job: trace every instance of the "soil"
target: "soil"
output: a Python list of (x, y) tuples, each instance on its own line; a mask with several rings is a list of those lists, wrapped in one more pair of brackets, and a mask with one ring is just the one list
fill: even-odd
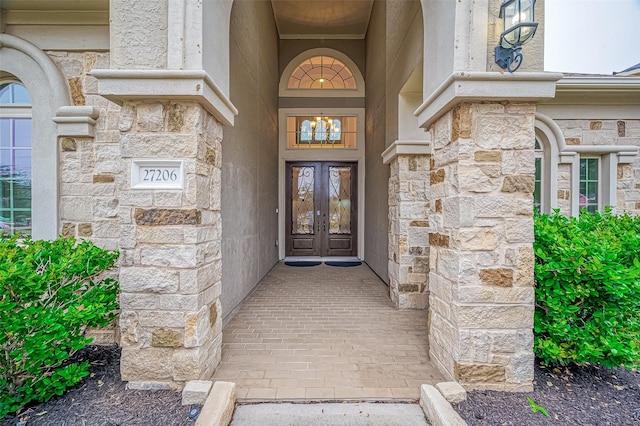
[(195, 422), (188, 418), (188, 412), (193, 407), (181, 405), (181, 393), (169, 390), (157, 391), (126, 390), (126, 383), (121, 381), (119, 362), (121, 349), (116, 346), (88, 346), (74, 355), (77, 359), (90, 361), (90, 374), (60, 397), (55, 397), (45, 403), (30, 405), (17, 416), (10, 415), (0, 420), (0, 426), (15, 426), (18, 421), (26, 421), (26, 426), (108, 426), (125, 425), (129, 426), (156, 425), (188, 425), (193, 426)]
[[(532, 393), (517, 393), (486, 391), (469, 391), (468, 400), (453, 407), (471, 425), (511, 425), (528, 426), (561, 425), (618, 426), (623, 425), (640, 426), (640, 372), (621, 369), (607, 369), (595, 366), (564, 368), (545, 367), (536, 362), (534, 388)], [(193, 426), (195, 421), (188, 419), (188, 412), (193, 407), (181, 405), (181, 393), (172, 391), (145, 391), (127, 390), (125, 383), (121, 381), (119, 368), (120, 350), (117, 346), (89, 346), (77, 354), (78, 359), (86, 359), (90, 361), (91, 376), (87, 377), (60, 397), (55, 397), (45, 403), (30, 405), (16, 416), (10, 415), (0, 420), (0, 426), (14, 426), (20, 421), (26, 421), (25, 426), (113, 426), (120, 425), (135, 426), (150, 425)], [(548, 418), (541, 411), (533, 412), (527, 397), (548, 412)]]
[[(514, 393), (491, 391), (473, 391), (468, 393), (468, 400), (454, 406), (455, 410), (471, 425), (517, 425), (521, 426), (568, 425), (585, 425), (594, 426), (613, 425), (617, 426), (626, 425), (640, 426), (640, 372), (636, 370), (627, 370), (623, 368), (609, 369), (593, 365), (580, 367), (563, 368), (545, 367), (536, 361), (534, 391), (529, 393)], [(546, 417), (541, 410), (534, 412), (528, 398), (548, 412)]]

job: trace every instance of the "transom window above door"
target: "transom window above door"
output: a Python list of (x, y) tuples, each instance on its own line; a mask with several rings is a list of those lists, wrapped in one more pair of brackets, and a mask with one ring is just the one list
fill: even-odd
[(287, 148), (323, 148), (356, 149), (356, 127), (357, 121), (355, 116), (289, 116), (287, 119)]

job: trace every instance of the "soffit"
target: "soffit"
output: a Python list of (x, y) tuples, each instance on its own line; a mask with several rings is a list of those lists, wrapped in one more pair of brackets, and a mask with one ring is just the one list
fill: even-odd
[(274, 15), (281, 40), (282, 39), (364, 39), (367, 31), (374, 0), (271, 0)]

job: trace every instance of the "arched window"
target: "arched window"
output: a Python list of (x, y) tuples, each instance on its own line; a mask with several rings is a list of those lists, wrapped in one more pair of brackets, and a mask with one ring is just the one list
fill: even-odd
[(5, 235), (11, 235), (18, 232), (24, 235), (31, 235), (32, 222), (31, 201), (32, 172), (31, 163), (32, 139), (31, 106), (31, 99), (25, 87), (15, 82), (0, 84), (0, 196), (1, 200), (0, 209), (0, 234)]
[(305, 60), (296, 67), (291, 74), (288, 81), (287, 89), (344, 89), (357, 90), (357, 83), (352, 71), (341, 61), (333, 57), (321, 55), (312, 57)]

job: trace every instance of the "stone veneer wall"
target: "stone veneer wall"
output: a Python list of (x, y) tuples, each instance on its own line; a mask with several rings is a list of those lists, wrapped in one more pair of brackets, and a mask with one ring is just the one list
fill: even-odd
[(210, 378), (221, 358), (221, 323), (219, 298), (221, 290), (221, 233), (220, 198), (222, 125), (198, 104), (186, 102), (138, 103), (124, 103), (120, 124), (121, 168), (128, 177), (133, 158), (168, 158), (184, 160), (184, 190), (131, 190), (127, 179), (119, 184), (121, 228), (121, 310), (120, 321), (122, 354), (121, 363), (122, 379), (135, 388), (165, 388), (186, 380)]
[[(574, 145), (631, 145), (640, 146), (640, 120), (559, 120), (554, 120), (562, 130), (568, 150)], [(640, 157), (638, 156), (633, 164), (619, 164), (617, 168), (617, 208), (619, 212), (624, 211), (635, 214), (640, 214)], [(570, 214), (571, 186), (571, 167), (567, 164), (560, 164), (558, 170), (558, 206), (563, 214)]]
[[(120, 107), (98, 95), (97, 80), (88, 73), (93, 68), (109, 68), (109, 52), (72, 52), (50, 51), (48, 55), (56, 64), (66, 78), (74, 105), (79, 106), (93, 106), (100, 111), (95, 127), (95, 137), (59, 137), (59, 148), (60, 198), (59, 202), (60, 220), (59, 230), (62, 236), (90, 240), (102, 247), (109, 249), (118, 249), (120, 238), (120, 222), (117, 186), (123, 178), (120, 161), (119, 130)], [(111, 326), (101, 329), (89, 329), (87, 335), (94, 338), (95, 344), (111, 344), (119, 341), (115, 322)]]
[(120, 107), (97, 94), (97, 80), (88, 74), (92, 68), (109, 67), (109, 53), (93, 52), (47, 52), (67, 79), (74, 106), (84, 105), (97, 107), (100, 112), (95, 131), (95, 138), (74, 138), (64, 137), (59, 140), (60, 158), (60, 201), (61, 235), (89, 239), (101, 246), (110, 249), (117, 249), (119, 244), (120, 225), (118, 207), (117, 184), (122, 175), (120, 168), (119, 125)]
[(469, 388), (509, 390), (531, 390), (533, 377), (533, 314), (534, 310), (532, 193), (534, 186), (534, 105), (510, 103), (462, 103), (447, 113), (432, 126), (431, 205), (429, 244), (430, 248), (430, 357), (445, 374)]
[(428, 285), (429, 263), (429, 248), (428, 244), (429, 222), (429, 155), (398, 155), (391, 161), (389, 185), (389, 289), (391, 299), (398, 308), (426, 309), (428, 305), (429, 291)]

